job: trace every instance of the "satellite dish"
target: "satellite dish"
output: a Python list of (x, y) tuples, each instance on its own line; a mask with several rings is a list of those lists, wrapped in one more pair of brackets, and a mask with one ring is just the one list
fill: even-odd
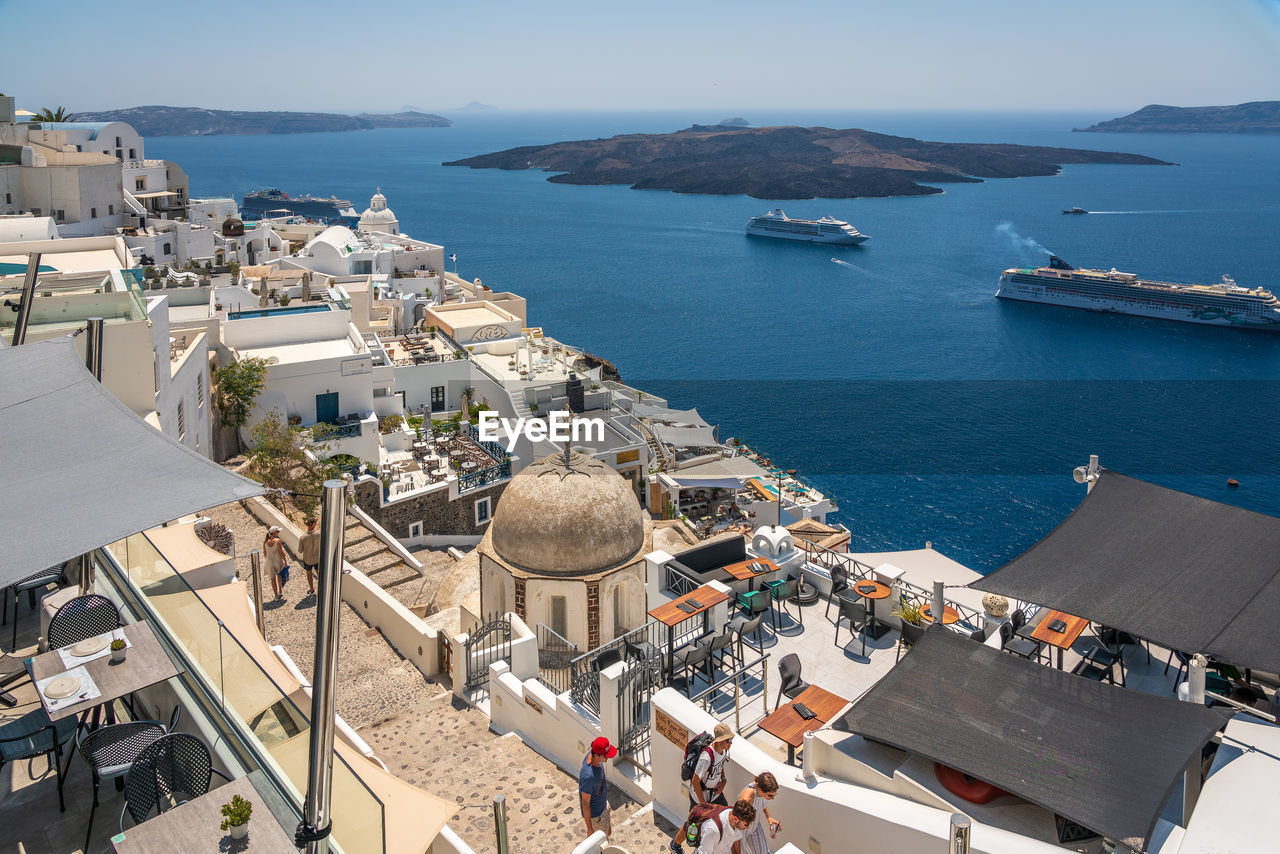
[(1086, 484), (1088, 477), (1088, 469), (1084, 466), (1077, 466), (1073, 472), (1073, 478), (1077, 484)]

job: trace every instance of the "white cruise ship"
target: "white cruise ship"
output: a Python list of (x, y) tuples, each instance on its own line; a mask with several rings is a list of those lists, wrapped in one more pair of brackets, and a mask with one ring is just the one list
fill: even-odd
[(750, 235), (798, 240), (819, 243), (858, 245), (870, 239), (848, 223), (826, 216), (818, 220), (811, 220), (790, 218), (780, 209), (775, 209), (766, 214), (753, 217), (746, 224), (746, 233)]
[(1204, 324), (1280, 331), (1280, 301), (1269, 291), (1262, 288), (1244, 288), (1225, 276), (1222, 283), (1209, 285), (1172, 283), (1144, 280), (1132, 273), (1074, 268), (1055, 256), (1051, 256), (1049, 267), (1008, 269), (1001, 275), (996, 297), (1051, 304), (1097, 311), (1118, 313)]

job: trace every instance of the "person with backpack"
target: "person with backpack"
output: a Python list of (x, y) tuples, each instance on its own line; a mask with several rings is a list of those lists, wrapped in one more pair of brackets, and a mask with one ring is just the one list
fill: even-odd
[[(718, 723), (712, 735), (702, 733), (687, 744), (682, 770), (682, 779), (690, 781), (690, 807), (713, 806), (727, 807), (728, 803), (723, 794), (726, 782), (725, 771), (728, 750), (735, 735), (727, 724)], [(674, 852), (681, 852), (688, 824), (678, 830), (669, 847)]]
[(607, 838), (611, 836), (611, 816), (608, 801), (604, 762), (617, 756), (618, 750), (602, 735), (594, 740), (580, 770), (579, 789), (582, 813), (588, 837), (598, 830), (603, 830)]
[(696, 845), (695, 854), (742, 854), (742, 839), (746, 831), (755, 820), (755, 809), (747, 800), (739, 800), (732, 808), (714, 804), (703, 804), (693, 807), (686, 823), (689, 828), (687, 838), (691, 845)]

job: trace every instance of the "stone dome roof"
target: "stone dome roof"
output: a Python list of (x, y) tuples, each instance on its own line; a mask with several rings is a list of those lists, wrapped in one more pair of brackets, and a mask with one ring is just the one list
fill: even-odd
[(629, 483), (604, 462), (577, 452), (571, 452), (567, 467), (562, 453), (553, 454), (531, 464), (513, 478), (503, 492), (489, 531), (493, 548), (502, 559), (525, 570), (546, 575), (585, 575), (605, 570), (633, 558), (645, 544), (645, 515)]
[(243, 236), (245, 232), (245, 228), (242, 220), (229, 216), (223, 222), (221, 226), (222, 236)]

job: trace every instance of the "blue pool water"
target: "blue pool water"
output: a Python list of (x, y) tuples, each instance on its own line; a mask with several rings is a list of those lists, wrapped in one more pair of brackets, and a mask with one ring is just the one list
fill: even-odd
[(234, 320), (241, 319), (260, 318), (272, 316), (307, 313), (331, 310), (329, 305), (316, 305), (288, 306), (232, 311), (228, 312), (229, 319)]
[[(352, 199), (360, 211), (379, 184), (406, 232), (458, 252), (458, 273), (528, 297), (530, 323), (615, 361), (626, 381), (698, 410), (726, 436), (736, 436), (839, 500), (837, 519), (851, 528), (854, 550), (917, 548), (927, 542), (980, 571), (997, 567), (1054, 528), (1084, 496), (1070, 472), (1096, 452), (1105, 467), (1280, 516), (1280, 454), (1275, 443), (1280, 336), (994, 300), (997, 278), (1005, 267), (1044, 262), (1043, 246), (1078, 266), (1112, 267), (1172, 281), (1215, 282), (1226, 272), (1242, 284), (1276, 288), (1274, 237), (1280, 232), (1280, 136), (1071, 134), (1110, 115), (794, 114), (746, 114), (750, 122), (859, 127), (935, 140), (1006, 142), (1133, 151), (1177, 163), (1171, 167), (1071, 166), (1058, 176), (942, 186), (945, 194), (912, 198), (783, 202), (549, 184), (544, 173), (444, 168), (440, 162), (515, 146), (639, 131), (663, 132), (723, 117), (704, 114), (507, 114), (467, 116), (449, 129), (394, 129), (342, 134), (149, 139), (148, 151), (183, 164), (195, 195), (236, 195), (271, 185)], [(873, 237), (864, 247), (844, 248), (745, 237), (745, 221), (774, 207), (804, 218), (833, 214)], [(1059, 211), (1077, 205), (1101, 214), (1065, 217)]]

